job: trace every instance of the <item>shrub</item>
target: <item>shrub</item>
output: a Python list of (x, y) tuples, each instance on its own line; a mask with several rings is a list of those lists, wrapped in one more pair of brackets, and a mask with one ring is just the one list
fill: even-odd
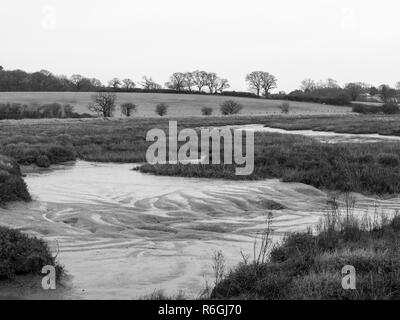
[(238, 114), (243, 108), (243, 106), (237, 102), (233, 100), (226, 100), (228, 101), (224, 101), (220, 106), (220, 108), (222, 115), (229, 115)]
[(210, 107), (204, 107), (201, 109), (202, 115), (209, 116), (213, 113), (213, 109)]
[(62, 145), (71, 145), (72, 143), (72, 136), (68, 134), (61, 134), (55, 137), (56, 141)]
[(166, 103), (159, 103), (156, 107), (155, 111), (159, 116), (163, 116), (167, 114), (169, 107)]
[(7, 157), (0, 155), (0, 204), (5, 204), (12, 201), (19, 201), (17, 200), (30, 201), (30, 196), (27, 187), (21, 176), (19, 165), (13, 160)]
[(283, 102), (279, 107), (282, 113), (287, 114), (289, 113), (290, 109), (290, 103), (288, 102)]
[(36, 159), (36, 165), (40, 167), (47, 168), (49, 167), (51, 163), (49, 159), (46, 155), (39, 155)]
[(288, 100), (295, 101), (310, 102), (327, 104), (334, 105), (345, 106), (351, 104), (351, 98), (349, 94), (345, 90), (338, 88), (321, 88), (308, 92), (303, 92), (299, 90), (294, 91), (290, 93), (287, 97)]
[(381, 107), (376, 105), (371, 104), (353, 103), (352, 106), (352, 111), (356, 113), (365, 114), (376, 114), (382, 112)]
[(74, 150), (70, 147), (64, 146), (52, 145), (50, 146), (45, 148), (44, 152), (53, 164), (76, 160), (76, 155)]
[(126, 117), (130, 117), (132, 113), (136, 112), (137, 108), (137, 106), (135, 104), (131, 103), (124, 103), (122, 104), (121, 105), (121, 110), (122, 114), (126, 116)]
[(102, 116), (105, 118), (110, 117), (112, 116), (115, 109), (115, 104), (117, 99), (117, 95), (115, 93), (103, 92), (99, 92), (91, 96), (92, 101), (93, 102), (88, 105), (88, 109), (93, 112), (97, 113), (97, 114)]
[(40, 275), (44, 265), (52, 265), (56, 267), (57, 274), (60, 276), (62, 272), (62, 267), (58, 265), (45, 242), (42, 240), (22, 234), (20, 231), (12, 230), (4, 227), (0, 227), (0, 262), (0, 279), (9, 279), (19, 275), (24, 275), (29, 274)]
[(382, 107), (382, 112), (386, 114), (398, 114), (400, 111), (399, 105), (395, 104), (397, 103), (390, 102), (389, 103), (385, 103)]
[(16, 161), (10, 158), (0, 154), (0, 170), (5, 171), (13, 175), (21, 175), (20, 167)]

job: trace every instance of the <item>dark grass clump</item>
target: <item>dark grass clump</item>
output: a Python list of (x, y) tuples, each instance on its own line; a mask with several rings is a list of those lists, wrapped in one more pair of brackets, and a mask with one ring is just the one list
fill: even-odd
[[(391, 218), (382, 213), (376, 213), (372, 216), (367, 214), (361, 219), (355, 219), (353, 205), (348, 203), (345, 209), (334, 206), (329, 210), (324, 220), (320, 223), (317, 235), (311, 232), (291, 234), (285, 237), (282, 243), (275, 246), (269, 251), (269, 259), (263, 263), (245, 261), (226, 275), (223, 280), (219, 281), (211, 293), (211, 299), (265, 299), (269, 300), (284, 299), (331, 299), (350, 300), (400, 299), (400, 289), (400, 220), (398, 214)], [(344, 290), (342, 286), (342, 277), (341, 270), (346, 265), (354, 266), (356, 273), (356, 290)]]
[(30, 237), (16, 230), (12, 230), (4, 227), (0, 227), (0, 280), (7, 280), (22, 275), (41, 275), (42, 268), (47, 265), (55, 266), (57, 275), (61, 276), (63, 272), (63, 268), (56, 262), (56, 258), (52, 256), (50, 250), (44, 241), (34, 237)]

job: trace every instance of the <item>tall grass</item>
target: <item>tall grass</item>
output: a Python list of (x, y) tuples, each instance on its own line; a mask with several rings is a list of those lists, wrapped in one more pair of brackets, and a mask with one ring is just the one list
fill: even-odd
[[(215, 299), (331, 299), (359, 299), (363, 300), (378, 299), (400, 299), (400, 256), (398, 248), (400, 241), (400, 216), (396, 213), (390, 215), (377, 211), (372, 215), (366, 213), (362, 218), (356, 217), (354, 209), (355, 201), (349, 196), (345, 202), (344, 207), (339, 205), (335, 200), (331, 201), (331, 206), (314, 234), (311, 230), (304, 233), (295, 233), (286, 236), (281, 243), (274, 246), (269, 254), (268, 260), (263, 263), (251, 262), (242, 263), (228, 273), (225, 278), (216, 285), (212, 292), (211, 297)], [(356, 290), (343, 290), (341, 283), (342, 278), (341, 271), (345, 265), (351, 265), (355, 267), (356, 273)]]

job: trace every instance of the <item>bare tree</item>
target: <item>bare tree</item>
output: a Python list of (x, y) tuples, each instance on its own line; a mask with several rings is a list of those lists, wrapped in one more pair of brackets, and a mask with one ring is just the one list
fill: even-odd
[(89, 80), (91, 81), (90, 82), (93, 87), (99, 88), (103, 86), (100, 80), (96, 79), (97, 78), (93, 78)]
[(103, 92), (99, 92), (91, 97), (93, 102), (88, 105), (88, 109), (93, 112), (95, 112), (99, 115), (102, 115), (104, 118), (111, 117), (115, 109), (115, 105), (117, 97), (115, 93)]
[(243, 106), (239, 103), (233, 100), (227, 100), (220, 104), (220, 110), (222, 115), (231, 115), (239, 113), (243, 108)]
[(216, 74), (217, 73), (207, 73), (206, 84), (207, 88), (208, 87), (210, 95), (211, 94), (213, 94), (217, 92), (219, 78), (218, 77)]
[(192, 92), (192, 88), (195, 86), (193, 73), (191, 72), (185, 72), (184, 75), (184, 79), (185, 89), (190, 92)]
[(262, 87), (264, 91), (264, 96), (266, 96), (267, 97), (270, 93), (271, 90), (277, 88), (277, 80), (275, 76), (267, 72), (264, 72), (262, 76)]
[(151, 77), (149, 78), (145, 76), (143, 78), (143, 82), (140, 84), (142, 85), (144, 89), (149, 90), (154, 90), (161, 89), (162, 87), (162, 86), (156, 83)]
[(221, 78), (223, 79), (218, 79), (217, 87), (216, 91), (220, 93), (221, 93), (226, 89), (230, 88), (230, 85), (227, 79)]
[(185, 80), (186, 79), (185, 74), (180, 72), (175, 72), (177, 73), (173, 73), (170, 78), (170, 81), (166, 83), (166, 86), (171, 89), (179, 91), (179, 92), (185, 90), (186, 85)]
[(317, 87), (320, 89), (339, 89), (340, 87), (337, 81), (331, 78), (329, 78), (325, 80), (326, 81), (320, 80), (318, 83)]
[(193, 81), (195, 86), (197, 87), (199, 92), (201, 92), (203, 87), (205, 87), (207, 84), (207, 79), (208, 75), (207, 72), (197, 70), (192, 73), (193, 75)]
[(116, 78), (114, 78), (108, 82), (109, 87), (113, 88), (114, 89), (118, 89), (121, 85), (121, 83), (120, 79)]
[(131, 89), (135, 88), (136, 85), (134, 81), (128, 78), (122, 80), (123, 86), (123, 88), (128, 90)]
[(254, 71), (252, 72), (246, 76), (246, 81), (248, 84), (250, 89), (255, 91), (258, 97), (259, 96), (262, 88), (263, 82), (263, 71)]
[(300, 89), (305, 92), (309, 92), (314, 90), (315, 88), (316, 90), (316, 85), (315, 81), (309, 78), (305, 79), (301, 82)]

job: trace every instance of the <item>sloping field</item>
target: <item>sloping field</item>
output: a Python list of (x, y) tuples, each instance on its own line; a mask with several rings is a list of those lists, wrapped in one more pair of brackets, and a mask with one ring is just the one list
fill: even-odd
[[(219, 104), (226, 100), (235, 100), (242, 104), (244, 107), (240, 114), (251, 115), (276, 114), (281, 114), (279, 106), (283, 101), (249, 98), (227, 97), (219, 96), (199, 95), (140, 93), (117, 93), (117, 102), (118, 106), (114, 116), (121, 116), (119, 105), (126, 102), (132, 102), (138, 106), (138, 110), (135, 116), (146, 117), (155, 116), (154, 110), (156, 105), (161, 102), (167, 103), (170, 107), (168, 115), (176, 117), (183, 116), (200, 116), (202, 107), (210, 107), (214, 109), (214, 115), (219, 115)], [(53, 103), (70, 104), (75, 106), (75, 111), (81, 113), (89, 113), (87, 106), (90, 103), (93, 93), (81, 92), (0, 92), (0, 103), (5, 103), (42, 104)], [(290, 102), (291, 107), (290, 114), (337, 114), (350, 112), (352, 108), (311, 103), (294, 102)]]

